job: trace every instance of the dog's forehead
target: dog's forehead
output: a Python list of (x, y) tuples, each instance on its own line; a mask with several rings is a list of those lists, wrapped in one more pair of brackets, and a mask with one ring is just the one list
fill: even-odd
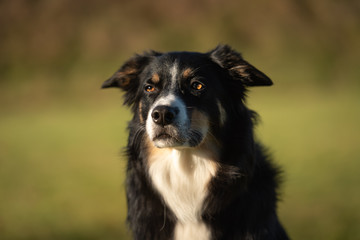
[(211, 64), (217, 65), (213, 62), (212, 62), (208, 55), (206, 54), (195, 52), (169, 52), (159, 56), (155, 57), (150, 63), (151, 72), (155, 72), (173, 75), (182, 71), (185, 75), (189, 75), (191, 73), (191, 69), (193, 70), (197, 69), (198, 70), (204, 66), (208, 66)]
[(159, 60), (163, 60), (173, 62), (177, 61), (175, 62), (189, 63), (189, 64), (198, 62), (205, 61), (208, 59), (208, 55), (203, 53), (195, 52), (168, 52), (159, 57), (158, 56)]

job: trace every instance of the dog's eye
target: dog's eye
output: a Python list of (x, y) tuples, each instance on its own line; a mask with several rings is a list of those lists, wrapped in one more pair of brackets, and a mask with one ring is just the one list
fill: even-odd
[(152, 85), (146, 85), (145, 87), (145, 91), (148, 92), (154, 92), (155, 91), (155, 87)]
[(205, 87), (205, 85), (199, 82), (193, 82), (191, 85), (192, 88), (199, 91), (204, 89)]

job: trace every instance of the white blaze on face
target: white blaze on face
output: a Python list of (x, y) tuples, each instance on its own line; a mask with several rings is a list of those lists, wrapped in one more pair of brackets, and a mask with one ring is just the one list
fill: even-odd
[(171, 90), (174, 90), (176, 88), (177, 82), (177, 78), (179, 70), (179, 67), (177, 61), (175, 61), (173, 65), (170, 69), (171, 83)]

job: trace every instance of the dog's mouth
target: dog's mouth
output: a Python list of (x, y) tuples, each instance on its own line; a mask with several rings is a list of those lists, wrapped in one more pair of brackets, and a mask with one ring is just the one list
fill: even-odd
[(177, 147), (182, 146), (185, 142), (186, 140), (177, 132), (174, 131), (176, 130), (170, 131), (165, 130), (167, 129), (162, 129), (162, 130), (155, 134), (155, 135), (152, 139), (152, 140), (155, 145), (156, 146), (160, 148), (169, 147)]
[(155, 132), (154, 137), (150, 138), (156, 147), (161, 148), (174, 148), (195, 147), (199, 145), (204, 139), (206, 134), (205, 134), (200, 131), (192, 129), (188, 129), (188, 130), (184, 132), (180, 132), (179, 129), (172, 129), (172, 132), (168, 129), (162, 129), (156, 133)]
[(158, 135), (154, 137), (153, 141), (160, 140), (165, 140), (173, 138), (170, 134), (166, 133), (162, 133), (158, 134)]

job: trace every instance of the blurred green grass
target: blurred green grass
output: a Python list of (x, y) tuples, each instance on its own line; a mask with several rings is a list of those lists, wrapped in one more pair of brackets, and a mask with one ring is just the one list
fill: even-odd
[(125, 170), (125, 163), (120, 154), (120, 146), (124, 146), (126, 141), (125, 128), (127, 114), (120, 111), (115, 106), (111, 108), (75, 108), (69, 105), (65, 106), (54, 105), (52, 109), (45, 109), (34, 112), (14, 112), (2, 116), (0, 123), (0, 157), (1, 161), (0, 174), (0, 239), (118, 239), (126, 235), (122, 225), (126, 211), (122, 182)]
[(340, 91), (336, 90), (315, 91), (309, 87), (286, 92), (277, 92), (276, 97), (267, 95), (263, 89), (255, 91), (252, 97), (253, 104), (261, 115), (263, 121), (257, 131), (258, 135), (273, 153), (275, 160), (283, 166), (285, 179), (282, 191), (283, 202), (280, 203), (280, 214), (283, 221), (293, 239), (360, 239), (360, 232), (358, 228), (360, 221), (360, 194), (358, 190), (360, 181), (360, 154), (359, 150), (360, 136), (360, 97), (357, 90)]

